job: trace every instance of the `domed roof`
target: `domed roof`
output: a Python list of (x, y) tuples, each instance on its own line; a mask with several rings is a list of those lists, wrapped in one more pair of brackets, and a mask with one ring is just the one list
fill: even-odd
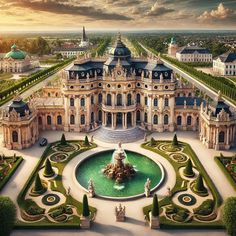
[(172, 37), (171, 40), (171, 44), (176, 44), (176, 40), (175, 37)]
[(28, 104), (23, 101), (22, 100), (22, 99), (18, 97), (17, 99), (16, 97), (10, 105), (9, 108), (9, 112), (10, 112), (14, 109), (16, 112), (20, 114), (20, 118), (21, 117), (25, 116), (26, 111), (30, 111)]
[(109, 54), (115, 57), (127, 58), (131, 57), (131, 53), (129, 49), (125, 46), (121, 40), (121, 36), (119, 33), (118, 35), (115, 47), (111, 48), (109, 52)]
[(26, 55), (27, 55), (26, 52), (19, 50), (16, 44), (14, 44), (13, 46), (12, 44), (11, 51), (6, 54), (4, 58), (20, 59), (25, 59)]

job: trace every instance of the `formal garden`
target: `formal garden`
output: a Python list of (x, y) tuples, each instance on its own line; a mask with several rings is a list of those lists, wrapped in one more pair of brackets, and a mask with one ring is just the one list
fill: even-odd
[[(160, 228), (171, 228), (175, 229), (179, 228), (222, 228), (222, 223), (219, 216), (219, 208), (222, 203), (222, 199), (209, 176), (189, 144), (183, 142), (179, 142), (176, 135), (175, 135), (172, 141), (154, 140), (154, 137), (148, 142), (141, 144), (143, 148), (150, 150), (166, 158), (172, 165), (176, 173), (176, 182), (173, 189), (168, 189), (168, 194), (159, 201), (160, 215)], [(149, 213), (152, 209), (152, 205), (147, 205), (143, 210), (146, 218), (149, 219)]]
[(0, 156), (0, 190), (3, 188), (10, 178), (15, 172), (18, 167), (23, 160), (23, 158), (15, 155), (15, 154), (12, 156), (6, 156), (3, 154), (1, 155)]
[(94, 143), (89, 142), (86, 135), (85, 140), (73, 141), (67, 141), (63, 133), (60, 141), (50, 144), (45, 150), (39, 162), (24, 186), (17, 199), (20, 210), (20, 217), (17, 222), (16, 227), (17, 228), (80, 228), (81, 222), (81, 216), (89, 216), (91, 221), (95, 217), (96, 209), (92, 207), (88, 207), (88, 202), (87, 197), (85, 194), (83, 203), (79, 202), (70, 195), (70, 188), (65, 189), (62, 183), (62, 172), (67, 163), (74, 157), (83, 152), (96, 147)]

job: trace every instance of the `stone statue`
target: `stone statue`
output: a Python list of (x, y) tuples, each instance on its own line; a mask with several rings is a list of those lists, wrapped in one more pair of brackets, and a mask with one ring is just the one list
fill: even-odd
[(116, 205), (115, 209), (116, 221), (120, 222), (124, 222), (125, 220), (125, 209), (126, 211), (125, 206), (123, 208), (121, 204), (119, 204), (118, 208)]
[(144, 188), (145, 192), (144, 192), (146, 197), (149, 197), (150, 196), (151, 182), (149, 178), (147, 178), (147, 180), (144, 186)]
[(89, 197), (92, 198), (95, 196), (95, 191), (94, 184), (92, 179), (90, 179), (88, 183), (88, 187)]
[(144, 142), (148, 141), (147, 140), (147, 134), (145, 132), (144, 138)]

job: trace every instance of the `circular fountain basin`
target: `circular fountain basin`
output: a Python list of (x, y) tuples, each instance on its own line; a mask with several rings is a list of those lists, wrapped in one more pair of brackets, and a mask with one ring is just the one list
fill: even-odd
[(130, 164), (132, 164), (136, 171), (136, 174), (132, 177), (119, 184), (114, 181), (116, 180), (110, 179), (104, 175), (103, 170), (107, 164), (111, 163), (114, 150), (104, 151), (88, 157), (77, 165), (75, 173), (76, 178), (79, 184), (83, 189), (87, 191), (88, 183), (91, 178), (94, 183), (95, 188), (95, 192), (97, 196), (109, 199), (127, 199), (131, 198), (144, 196), (144, 185), (148, 177), (151, 181), (151, 191), (154, 191), (161, 183), (164, 178), (164, 172), (163, 168), (160, 163), (153, 160), (145, 156), (138, 153), (126, 150), (127, 160)]

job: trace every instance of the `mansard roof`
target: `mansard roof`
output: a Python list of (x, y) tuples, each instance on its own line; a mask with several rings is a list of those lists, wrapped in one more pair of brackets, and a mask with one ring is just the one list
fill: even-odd
[(196, 101), (196, 105), (199, 106), (200, 106), (203, 101), (204, 100), (200, 97), (177, 97), (176, 96), (175, 101), (176, 106), (184, 106), (186, 100), (186, 105), (188, 106), (192, 106), (194, 105), (194, 101)]
[(221, 61), (222, 62), (228, 63), (236, 61), (236, 53), (228, 51), (229, 52), (225, 52), (227, 53), (222, 54), (215, 59), (219, 58)]
[(206, 48), (204, 48), (197, 46), (185, 46), (181, 48), (177, 51), (177, 53), (184, 54), (192, 54), (196, 53), (203, 54), (211, 54), (210, 50)]
[(10, 105), (9, 108), (9, 112), (13, 111), (14, 109), (19, 115), (20, 113), (20, 117), (24, 117), (25, 116), (27, 111), (29, 111), (30, 114), (30, 110), (28, 104), (21, 99), (22, 98), (17, 97), (17, 99), (16, 97)]
[(217, 116), (222, 110), (222, 109), (231, 116), (232, 114), (228, 105), (226, 104), (225, 103), (223, 100), (220, 100), (212, 102), (209, 106), (212, 111), (214, 116)]

